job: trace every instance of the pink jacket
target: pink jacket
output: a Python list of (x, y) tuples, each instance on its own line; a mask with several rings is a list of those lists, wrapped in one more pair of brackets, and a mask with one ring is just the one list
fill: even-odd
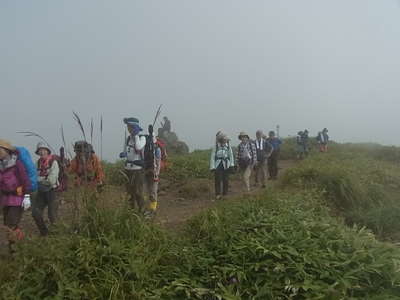
[(0, 169), (0, 205), (5, 206), (21, 206), (23, 201), (24, 195), (20, 196), (16, 194), (17, 187), (22, 187), (23, 194), (30, 192), (30, 187), (31, 185), (24, 166), (23, 163), (17, 160), (14, 164), (4, 169)]

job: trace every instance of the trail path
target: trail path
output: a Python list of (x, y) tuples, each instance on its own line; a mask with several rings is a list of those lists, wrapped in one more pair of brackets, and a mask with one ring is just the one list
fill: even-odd
[[(155, 221), (164, 227), (174, 229), (180, 226), (193, 216), (203, 211), (216, 205), (218, 201), (225, 201), (224, 199), (216, 201), (213, 193), (194, 199), (187, 199), (168, 193), (164, 195), (160, 195), (159, 210)], [(244, 186), (240, 179), (241, 178), (235, 178), (230, 181), (230, 191), (227, 198), (240, 195), (245, 194)], [(280, 167), (279, 176), (282, 176), (286, 170), (293, 166), (296, 162), (292, 160), (280, 161), (279, 169)], [(276, 184), (276, 181), (267, 181), (267, 189)], [(255, 193), (261, 190), (261, 188), (253, 188), (250, 193)], [(215, 184), (210, 181), (211, 186)]]
[[(159, 208), (154, 222), (165, 228), (173, 230), (177, 229), (183, 225), (189, 218), (209, 208), (211, 208), (217, 204), (213, 193), (207, 193), (194, 198), (185, 198), (172, 188), (165, 191), (161, 191), (159, 197)], [(121, 203), (126, 198), (123, 187), (109, 187), (105, 192), (103, 196), (105, 200), (114, 203)], [(31, 211), (25, 212), (21, 223), (21, 227), (24, 231), (27, 237), (39, 235), (38, 231), (31, 215)], [(243, 185), (238, 176), (234, 176), (230, 183), (230, 192), (227, 198), (234, 196), (240, 195), (245, 193)], [(64, 221), (68, 222), (68, 217), (72, 208), (70, 204), (65, 203), (59, 208), (60, 222)], [(7, 242), (5, 230), (0, 230), (0, 257), (7, 254)], [(290, 160), (282, 160), (279, 165), (280, 170), (279, 177), (288, 169), (294, 165), (296, 161)], [(266, 189), (276, 184), (276, 181), (268, 181)], [(253, 188), (252, 193), (257, 193), (261, 188)], [(213, 181), (210, 181), (210, 186), (213, 186)], [(223, 199), (220, 201), (226, 201)]]

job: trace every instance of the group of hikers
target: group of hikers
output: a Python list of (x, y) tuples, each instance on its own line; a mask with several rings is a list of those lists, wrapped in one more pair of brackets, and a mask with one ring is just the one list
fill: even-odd
[[(303, 131), (299, 131), (296, 138), (297, 150), (297, 155), (298, 159), (302, 159), (308, 156), (309, 152), (311, 148), (309, 144), (309, 132), (307, 129)], [(318, 132), (316, 139), (319, 149), (320, 152), (327, 152), (328, 150), (328, 141), (329, 143), (328, 129), (324, 128), (322, 131)]]
[(247, 133), (241, 132), (238, 137), (240, 142), (237, 148), (236, 156), (234, 156), (229, 137), (221, 131), (217, 132), (216, 137), (216, 142), (211, 154), (210, 161), (210, 169), (215, 175), (215, 186), (216, 200), (228, 194), (229, 186), (229, 175), (238, 169), (240, 171), (246, 191), (251, 191), (251, 176), (254, 170), (256, 184), (266, 188), (267, 172), (268, 171), (270, 180), (276, 180), (278, 175), (278, 160), (282, 141), (276, 136), (274, 131), (269, 131), (268, 138), (261, 129), (256, 132), (256, 137), (253, 141)]
[[(41, 235), (45, 236), (49, 234), (49, 229), (44, 219), (44, 211), (47, 206), (49, 226), (56, 224), (57, 218), (60, 194), (66, 191), (70, 183), (68, 179), (73, 179), (73, 187), (82, 187), (91, 189), (95, 192), (101, 192), (105, 180), (105, 176), (101, 162), (90, 143), (86, 141), (77, 141), (74, 145), (74, 156), (71, 160), (66, 157), (64, 147), (60, 147), (60, 154), (55, 154), (52, 148), (46, 143), (41, 141), (37, 145), (35, 153), (38, 157), (37, 162), (33, 162), (29, 151), (23, 147), (17, 147), (5, 140), (0, 140), (0, 204), (3, 208), (4, 227), (7, 232), (10, 253), (14, 252), (14, 243), (24, 238), (24, 234), (20, 227), (20, 223), (25, 210), (32, 208), (32, 216)], [(157, 208), (157, 200), (159, 176), (166, 160), (166, 151), (164, 142), (153, 135), (151, 126), (149, 126), (149, 134), (143, 134), (137, 118), (125, 118), (124, 122), (129, 133), (125, 141), (125, 148), (119, 157), (125, 159), (123, 172), (127, 181), (126, 188), (131, 206), (136, 207), (139, 211), (147, 216), (153, 216)], [(145, 206), (144, 187), (148, 193), (150, 202), (147, 208)]]
[[(4, 225), (8, 232), (9, 247), (11, 252), (14, 243), (25, 236), (19, 226), (24, 211), (32, 207), (32, 216), (42, 237), (50, 232), (43, 217), (44, 211), (47, 206), (50, 225), (54, 224), (57, 219), (59, 195), (67, 189), (68, 172), (72, 178), (75, 186), (88, 185), (86, 186), (101, 187), (105, 178), (99, 158), (95, 155), (92, 145), (85, 141), (79, 141), (74, 144), (75, 157), (70, 160), (65, 157), (64, 147), (60, 148), (60, 155), (54, 154), (52, 148), (45, 142), (38, 142), (35, 153), (38, 157), (36, 164), (32, 161), (31, 155), (25, 147), (16, 147), (6, 140), (0, 140), (0, 203), (3, 208)], [(31, 203), (31, 196), (34, 192), (35, 194)]]
[[(67, 190), (71, 179), (73, 187), (85, 187), (100, 193), (105, 182), (105, 176), (101, 162), (90, 143), (85, 140), (74, 142), (74, 157), (67, 158), (63, 146), (58, 154), (46, 143), (42, 141), (38, 143), (35, 152), (38, 157), (37, 162), (33, 163), (30, 153), (25, 147), (16, 147), (6, 140), (0, 140), (0, 204), (3, 208), (4, 227), (8, 233), (9, 248), (11, 252), (16, 241), (23, 239), (24, 235), (20, 227), (20, 222), (24, 211), (32, 207), (32, 216), (41, 235), (45, 236), (49, 234), (49, 229), (44, 220), (44, 211), (47, 206), (49, 225), (56, 224), (60, 195)], [(221, 131), (217, 132), (210, 160), (210, 169), (215, 175), (215, 188), (216, 200), (228, 194), (230, 173), (240, 170), (246, 192), (251, 191), (251, 177), (254, 172), (255, 185), (265, 188), (267, 180), (276, 180), (278, 175), (278, 162), (282, 141), (272, 130), (265, 136), (262, 130), (257, 130), (254, 141), (246, 132), (241, 132), (238, 136), (239, 141), (235, 156), (228, 136)], [(165, 142), (159, 137), (153, 134), (153, 125), (149, 125), (148, 134), (143, 134), (143, 130), (137, 118), (131, 117), (123, 120), (129, 135), (125, 136), (124, 149), (118, 156), (125, 161), (123, 173), (126, 180), (126, 191), (129, 196), (129, 204), (147, 217), (153, 217), (157, 210), (160, 173), (166, 164), (167, 155)], [(308, 131), (299, 132), (297, 139), (299, 151), (303, 156), (308, 154)], [(329, 138), (326, 127), (317, 137), (321, 152), (326, 152)], [(170, 128), (170, 122), (165, 116), (163, 126), (159, 132), (168, 132)], [(147, 193), (149, 201), (147, 206), (145, 199)]]
[[(231, 146), (229, 137), (221, 131), (217, 131), (215, 145), (212, 150), (210, 160), (210, 169), (214, 174), (216, 199), (219, 199), (228, 194), (229, 188), (229, 175), (238, 170), (240, 171), (245, 188), (248, 193), (251, 189), (251, 176), (254, 172), (255, 186), (261, 185), (262, 189), (266, 187), (266, 180), (276, 180), (278, 175), (278, 161), (282, 142), (280, 138), (276, 136), (275, 131), (270, 131), (266, 137), (262, 130), (257, 130), (255, 140), (251, 139), (249, 135), (242, 131), (238, 137), (240, 142), (237, 148), (236, 156), (234, 156), (234, 152)], [(308, 154), (310, 149), (309, 142), (309, 132), (306, 128), (306, 130), (298, 132), (296, 139), (298, 159), (304, 159)], [(319, 146), (319, 152), (327, 152), (329, 138), (328, 133), (328, 129), (324, 128), (321, 132), (319, 132), (316, 139)]]

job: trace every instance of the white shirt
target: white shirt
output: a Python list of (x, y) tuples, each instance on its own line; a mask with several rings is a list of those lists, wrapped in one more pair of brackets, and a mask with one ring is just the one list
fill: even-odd
[(130, 136), (129, 140), (127, 144), (127, 158), (125, 166), (125, 169), (130, 170), (140, 170), (143, 168), (142, 167), (134, 164), (133, 161), (143, 160), (144, 158), (144, 148), (146, 144), (146, 137), (144, 136), (135, 135), (134, 137)]

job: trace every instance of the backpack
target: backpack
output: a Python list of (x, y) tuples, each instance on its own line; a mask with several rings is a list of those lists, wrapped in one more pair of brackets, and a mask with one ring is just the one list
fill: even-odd
[[(66, 190), (67, 188), (67, 172), (66, 174), (64, 159), (66, 159), (58, 155), (56, 155), (52, 154), (49, 163), (49, 167), (50, 169), (55, 160), (58, 164), (59, 169), (58, 180), (58, 185), (56, 189), (57, 192), (62, 192)], [(38, 163), (37, 168), (39, 168), (39, 160)]]
[(245, 145), (244, 148), (239, 149), (240, 153), (239, 152), (239, 157), (238, 164), (241, 169), (246, 169), (251, 163), (254, 156), (253, 150), (251, 146), (252, 141), (250, 141), (249, 144)]
[(161, 170), (164, 170), (167, 166), (167, 159), (168, 157), (166, 149), (166, 145), (164, 141), (158, 138), (157, 138), (156, 142), (156, 146), (161, 150)]
[(31, 192), (33, 192), (37, 191), (38, 187), (38, 183), (37, 172), (35, 165), (28, 150), (24, 147), (16, 147), (18, 152), (18, 160), (21, 161), (24, 166), (28, 176), (30, 182), (31, 188)]

